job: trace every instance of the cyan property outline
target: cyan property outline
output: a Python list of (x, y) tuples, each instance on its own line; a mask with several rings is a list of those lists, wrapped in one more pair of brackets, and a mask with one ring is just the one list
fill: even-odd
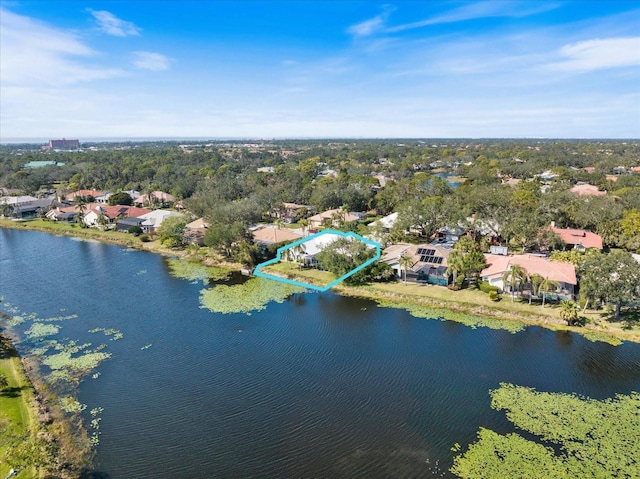
[[(257, 265), (254, 272), (254, 275), (265, 278), (275, 280), (294, 285), (312, 289), (323, 292), (338, 284), (377, 260), (381, 257), (381, 248), (379, 243), (367, 239), (353, 232), (345, 232), (328, 229), (305, 238), (303, 238), (285, 246), (278, 248), (276, 258)], [(327, 285), (322, 287), (307, 283), (292, 280), (268, 274), (261, 271), (262, 268), (280, 261), (283, 253), (287, 250), (312, 239), (330, 233), (346, 237), (350, 237), (376, 247), (376, 255), (362, 264)]]

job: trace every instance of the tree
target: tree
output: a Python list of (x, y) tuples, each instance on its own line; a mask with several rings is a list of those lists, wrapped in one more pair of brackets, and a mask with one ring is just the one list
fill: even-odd
[(406, 285), (407, 279), (407, 272), (409, 267), (413, 266), (414, 262), (413, 258), (410, 256), (404, 255), (399, 258), (399, 264), (404, 270), (404, 285)]
[(453, 284), (456, 285), (458, 275), (464, 272), (465, 270), (464, 254), (460, 251), (455, 249), (448, 255), (447, 262), (448, 266), (446, 271), (448, 275), (451, 274), (453, 275)]
[(305, 236), (305, 233), (307, 229), (309, 223), (307, 219), (303, 218), (298, 220), (298, 224), (300, 225), (302, 232), (303, 236)]
[(517, 289), (520, 293), (524, 289), (524, 285), (526, 284), (528, 279), (528, 275), (525, 269), (521, 266), (516, 264), (512, 264), (508, 270), (504, 273), (502, 278), (505, 285), (508, 283), (510, 287), (511, 297), (512, 303), (514, 300), (514, 294)]
[(117, 205), (124, 205), (129, 206), (133, 205), (133, 199), (127, 192), (120, 191), (110, 196), (108, 200), (108, 204), (112, 206)]
[(529, 304), (531, 304), (532, 296), (535, 294), (539, 294), (540, 290), (540, 286), (544, 280), (544, 278), (539, 274), (535, 273), (530, 276), (530, 282), (531, 288), (529, 298)]
[(560, 286), (559, 282), (552, 280), (547, 277), (542, 280), (539, 285), (538, 291), (542, 293), (543, 299), (542, 303), (542, 307), (546, 306), (545, 305), (546, 294), (552, 291), (557, 290)]
[(615, 251), (605, 255), (587, 259), (580, 268), (581, 278), (580, 284), (582, 290), (586, 286), (587, 292), (591, 298), (596, 298), (615, 304), (615, 319), (619, 318), (622, 303), (640, 298), (640, 268), (638, 263), (629, 252)]
[[(326, 245), (322, 251), (316, 255), (319, 264), (326, 269), (334, 273), (339, 277), (350, 272), (370, 259), (375, 255), (375, 249), (369, 247), (363, 241), (342, 237)], [(350, 282), (356, 282), (363, 279), (366, 273), (349, 277)]]
[(171, 216), (163, 220), (163, 221), (157, 230), (157, 234), (162, 244), (172, 248), (183, 246), (183, 237), (184, 229), (187, 223), (186, 217), (182, 216)]
[(477, 283), (477, 280), (480, 273), (486, 266), (486, 259), (483, 253), (479, 251), (473, 251), (465, 255), (464, 259), (465, 269), (465, 274), (468, 280), (473, 283)]
[(566, 321), (569, 326), (575, 324), (578, 320), (578, 307), (574, 300), (565, 300), (560, 303), (560, 309), (559, 313), (561, 318)]
[(86, 208), (87, 203), (83, 196), (75, 196), (74, 200), (76, 204), (74, 209), (78, 210), (78, 214), (76, 216), (76, 221), (80, 223), (82, 228), (86, 226), (84, 220), (84, 212)]

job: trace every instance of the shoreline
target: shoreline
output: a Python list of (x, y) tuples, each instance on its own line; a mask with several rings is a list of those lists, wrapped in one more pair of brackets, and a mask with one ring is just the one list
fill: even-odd
[[(549, 312), (553, 311), (552, 306), (545, 310), (527, 311), (542, 307), (509, 302), (505, 294), (501, 300), (502, 304), (511, 304), (513, 308), (492, 303), (481, 304), (487, 295), (479, 294), (467, 301), (452, 296), (461, 292), (452, 292), (444, 288), (448, 297), (443, 298), (442, 292), (436, 297), (429, 295), (429, 288), (443, 288), (436, 286), (418, 286), (422, 290), (414, 294), (409, 293), (417, 288), (412, 284), (404, 285), (398, 283), (375, 283), (364, 286), (348, 286), (342, 283), (331, 289), (337, 293), (346, 296), (370, 299), (382, 304), (415, 312), (415, 306), (422, 307), (438, 311), (445, 310), (458, 314), (485, 317), (495, 321), (502, 321), (506, 323), (503, 329), (514, 330), (516, 324), (527, 326), (539, 326), (550, 330), (574, 332), (593, 340), (602, 340), (615, 344), (625, 341), (640, 343), (640, 331), (622, 329), (621, 325), (600, 321), (597, 317), (603, 312), (598, 310), (589, 310), (586, 314), (595, 324), (580, 327), (576, 326), (568, 326), (565, 322)], [(204, 248), (175, 250), (160, 246), (157, 241), (143, 242), (127, 233), (122, 233), (92, 229), (77, 229), (54, 227), (55, 223), (51, 226), (27, 222), (13, 222), (9, 220), (0, 220), (0, 228), (36, 231), (63, 236), (76, 237), (129, 247), (137, 250), (160, 254), (166, 257), (175, 257), (209, 266), (213, 266), (240, 271), (242, 265), (226, 262), (204, 250)], [(520, 311), (513, 310), (517, 304)], [(447, 315), (443, 313), (442, 318), (447, 319)]]

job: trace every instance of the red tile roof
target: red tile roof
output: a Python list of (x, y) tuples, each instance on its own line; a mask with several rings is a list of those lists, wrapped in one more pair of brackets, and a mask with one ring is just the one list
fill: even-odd
[(589, 247), (597, 248), (601, 250), (603, 249), (603, 242), (601, 236), (595, 233), (590, 232), (590, 231), (574, 229), (566, 229), (554, 227), (551, 227), (552, 231), (558, 235), (562, 240), (565, 243), (569, 245), (580, 245), (586, 248), (591, 248)]
[(485, 278), (500, 277), (509, 269), (512, 264), (518, 265), (524, 268), (529, 275), (538, 274), (545, 278), (574, 285), (578, 285), (575, 270), (575, 266), (570, 263), (551, 261), (543, 257), (527, 254), (523, 255), (507, 256), (489, 254), (485, 254), (486, 259), (489, 266), (481, 272), (481, 277)]

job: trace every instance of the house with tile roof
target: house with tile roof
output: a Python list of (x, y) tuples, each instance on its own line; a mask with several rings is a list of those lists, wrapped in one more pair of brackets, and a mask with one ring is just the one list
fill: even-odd
[(596, 186), (585, 183), (578, 183), (569, 190), (570, 192), (575, 194), (579, 196), (605, 196), (608, 192), (599, 190)]
[(304, 237), (300, 234), (287, 228), (279, 228), (275, 226), (264, 226), (254, 230), (252, 233), (253, 238), (256, 243), (266, 246), (277, 243), (295, 241)]
[(504, 274), (509, 270), (512, 265), (517, 265), (523, 268), (529, 276), (536, 274), (559, 283), (560, 287), (554, 294), (560, 297), (569, 298), (573, 298), (575, 292), (575, 288), (578, 284), (574, 264), (563, 262), (551, 261), (545, 257), (529, 254), (509, 256), (490, 254), (485, 254), (486, 261), (488, 265), (480, 274), (481, 279), (494, 286), (498, 286), (499, 290), (504, 291), (505, 285), (503, 279)]
[(552, 225), (550, 229), (561, 238), (564, 243), (570, 248), (574, 248), (583, 251), (587, 248), (596, 248), (602, 251), (603, 247), (603, 241), (601, 236), (595, 233), (589, 231), (576, 229), (564, 228), (558, 228)]

